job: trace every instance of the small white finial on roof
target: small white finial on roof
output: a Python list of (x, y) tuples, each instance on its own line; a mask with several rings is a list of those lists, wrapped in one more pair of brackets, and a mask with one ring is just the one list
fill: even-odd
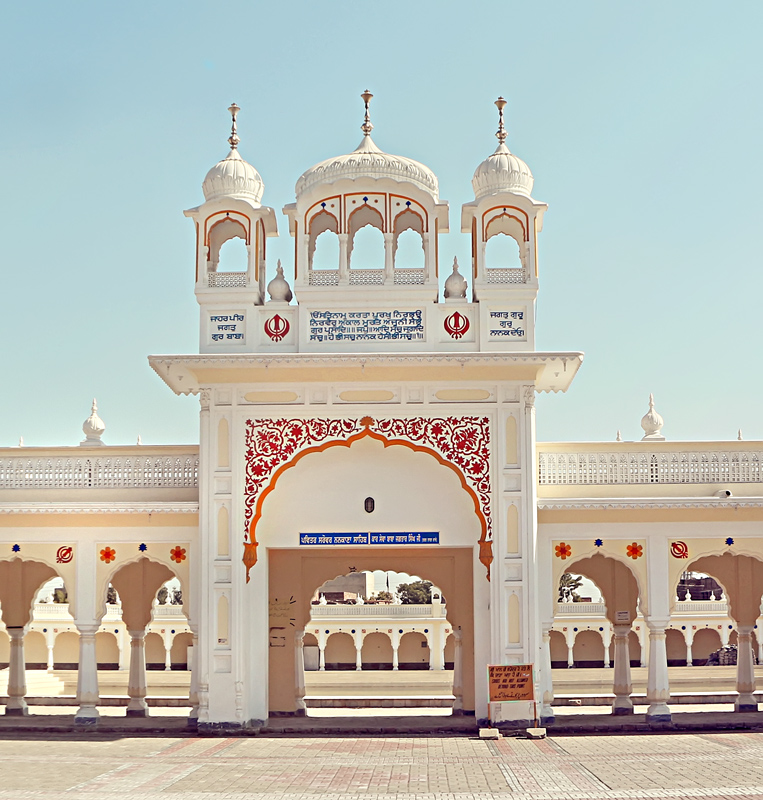
[(499, 142), (503, 144), (507, 137), (507, 133), (505, 129), (504, 118), (504, 109), (508, 102), (501, 96), (494, 102), (499, 111), (499, 128), (495, 135)]
[(739, 441), (742, 441), (743, 439), (741, 428), (739, 429), (738, 430), (738, 437), (737, 437)]
[(616, 442), (620, 442), (624, 441), (622, 439), (621, 431), (619, 428), (617, 431), (616, 438)]
[(138, 435), (136, 444), (140, 446), (141, 444), (142, 446), (142, 439), (140, 435)]
[(454, 257), (452, 272), (450, 276), (446, 279), (444, 286), (444, 297), (447, 299), (462, 299), (466, 297), (467, 285), (467, 281), (460, 273), (457, 257)]
[(665, 437), (661, 435), (661, 430), (664, 425), (663, 419), (655, 410), (654, 395), (650, 393), (649, 404), (649, 410), (645, 416), (641, 419), (641, 426), (645, 433), (644, 437), (642, 437), (642, 441), (649, 440), (664, 441)]
[(21, 447), (25, 446), (24, 445), (24, 441), (23, 436), (20, 436), (19, 438), (19, 442), (18, 446)]
[(364, 123), (360, 126), (365, 136), (370, 136), (373, 126), (370, 121), (369, 108), (370, 101), (374, 95), (367, 89), (360, 95), (364, 102), (365, 108)]
[(235, 103), (232, 103), (228, 110), (231, 114), (232, 119), (231, 134), (228, 140), (231, 146), (231, 150), (236, 150), (239, 143), (240, 139), (237, 133), (237, 122), (236, 124), (237, 115), (240, 109)]
[(276, 271), (277, 273), (267, 286), (267, 290), (270, 296), (271, 301), (285, 303), (289, 303), (293, 297), (292, 292), (288, 283), (284, 277), (283, 270), (280, 259), (278, 259)]
[(100, 418), (97, 413), (97, 403), (94, 397), (92, 404), (91, 413), (87, 420), (83, 424), (82, 428), (86, 438), (80, 444), (80, 446), (102, 446), (105, 444), (100, 440), (105, 430), (105, 424)]

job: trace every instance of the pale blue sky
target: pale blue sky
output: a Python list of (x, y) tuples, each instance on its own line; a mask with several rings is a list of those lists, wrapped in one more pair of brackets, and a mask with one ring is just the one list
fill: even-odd
[(375, 142), (385, 150), (422, 160), (438, 174), (442, 198), (451, 203), (451, 234), (441, 237), (441, 267), (457, 255), (467, 263), (470, 242), (458, 232), (461, 203), (470, 200), (472, 171), (495, 147), (495, 96), (506, 95), (509, 145), (536, 174), (534, 197), (550, 203), (540, 244), (539, 349), (584, 350), (587, 358), (568, 395), (541, 399), (537, 407), (540, 439), (613, 439), (618, 428), (635, 439), (652, 390), (669, 439), (735, 438), (740, 425), (747, 438), (763, 438), (760, 299), (763, 292), (760, 247), (763, 117), (761, 102), (763, 4), (755, 2), (512, 2), (262, 3), (232, 2), (34, 3), (4, 4), (0, 129), (2, 269), (0, 444), (77, 444), (92, 396), (97, 396), (109, 443), (197, 442), (197, 400), (174, 397), (147, 366), (147, 354), (198, 351), (198, 308), (193, 295), (193, 228), (181, 211), (199, 203), (205, 171), (225, 155), (230, 101), (240, 104), (241, 153), (258, 168), (265, 182), (264, 203), (277, 208), (281, 236), (268, 251), (271, 272), (278, 256), (291, 271), (293, 247), (280, 208), (293, 200), (294, 182), (310, 164), (354, 148), (360, 139), (361, 90), (372, 89)]

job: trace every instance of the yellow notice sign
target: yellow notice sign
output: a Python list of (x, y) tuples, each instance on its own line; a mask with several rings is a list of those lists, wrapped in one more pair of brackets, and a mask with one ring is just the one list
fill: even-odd
[(525, 701), (535, 701), (534, 690), (533, 669), (532, 665), (488, 665), (488, 685), (490, 702)]

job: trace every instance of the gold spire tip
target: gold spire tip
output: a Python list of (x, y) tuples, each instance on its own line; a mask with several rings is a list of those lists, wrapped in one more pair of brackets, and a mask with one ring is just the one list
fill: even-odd
[(495, 102), (499, 112), (499, 128), (495, 135), (502, 144), (504, 143), (507, 137), (504, 122), (504, 109), (508, 102), (501, 96), (500, 96)]
[(363, 99), (365, 108), (364, 121), (360, 128), (363, 131), (364, 135), (369, 136), (373, 128), (374, 127), (370, 121), (369, 108), (370, 101), (373, 97), (373, 95), (367, 88), (361, 95), (362, 100)]
[(228, 140), (232, 150), (235, 150), (240, 141), (240, 139), (237, 133), (237, 116), (240, 109), (234, 101), (228, 109), (231, 115), (232, 121), (231, 130), (231, 134)]

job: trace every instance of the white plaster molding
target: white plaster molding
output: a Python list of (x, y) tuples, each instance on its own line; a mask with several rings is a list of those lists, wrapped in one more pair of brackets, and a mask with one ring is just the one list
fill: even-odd
[(12, 502), (0, 503), (0, 514), (147, 514), (196, 514), (199, 510), (199, 504), (194, 502), (163, 503), (159, 502), (149, 503), (136, 502), (132, 503), (120, 502), (87, 503), (16, 503)]
[(538, 500), (538, 510), (590, 510), (625, 509), (673, 509), (714, 508), (725, 509), (741, 507), (750, 508), (763, 507), (763, 497), (735, 497), (731, 500), (721, 500), (715, 496), (706, 498), (688, 497), (654, 498), (551, 498)]

